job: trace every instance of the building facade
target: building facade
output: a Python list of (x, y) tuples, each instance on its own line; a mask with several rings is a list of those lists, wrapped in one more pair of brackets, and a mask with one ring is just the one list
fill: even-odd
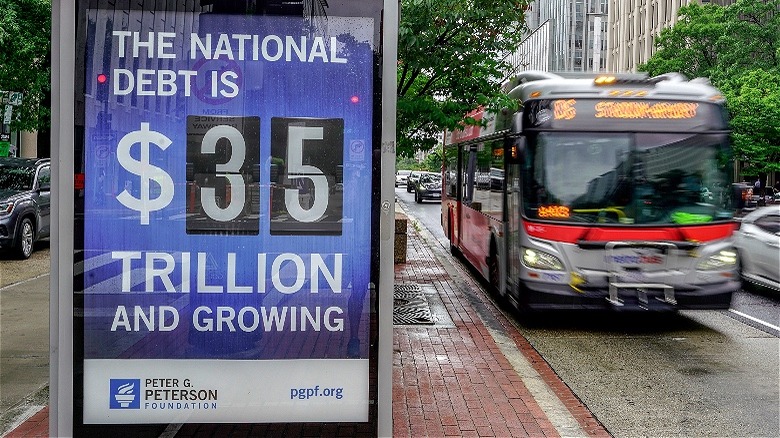
[(600, 72), (635, 73), (638, 66), (647, 61), (654, 52), (654, 41), (663, 29), (676, 24), (679, 8), (693, 1), (710, 2), (724, 6), (730, 4), (735, 0), (552, 0), (548, 1), (534, 0), (525, 15), (529, 35), (510, 58), (517, 71), (536, 70), (567, 72)]
[(535, 0), (526, 12), (526, 23), (529, 30), (528, 35), (511, 59), (517, 70), (533, 69), (548, 71), (583, 72), (596, 72), (605, 71), (607, 48), (606, 30), (607, 26), (607, 0), (557, 0), (545, 1)]
[[(654, 51), (654, 43), (662, 29), (673, 26), (678, 20), (678, 12), (681, 7), (697, 0), (608, 0), (607, 8), (609, 12), (607, 20), (607, 61), (606, 70), (613, 72), (636, 72), (638, 66), (648, 61)], [(701, 0), (701, 3), (712, 3), (724, 6), (734, 3), (734, 0), (717, 0), (711, 1)]]

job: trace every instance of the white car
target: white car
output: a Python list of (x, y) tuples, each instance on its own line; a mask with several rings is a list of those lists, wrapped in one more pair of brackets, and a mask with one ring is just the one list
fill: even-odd
[(740, 270), (744, 289), (753, 286), (758, 286), (780, 291), (780, 205), (771, 205), (756, 209), (742, 218), (739, 228), (735, 233), (735, 245), (738, 249), (740, 260)]
[(396, 171), (395, 180), (395, 186), (397, 187), (402, 186), (406, 186), (408, 177), (411, 172), (411, 170), (398, 170)]

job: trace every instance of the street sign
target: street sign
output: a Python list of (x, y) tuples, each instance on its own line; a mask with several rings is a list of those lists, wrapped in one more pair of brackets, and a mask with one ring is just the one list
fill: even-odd
[[(56, 362), (72, 365), (72, 393), (55, 384), (52, 402), (59, 407), (53, 433), (78, 435), (124, 433), (159, 435), (146, 426), (173, 423), (297, 423), (342, 424), (390, 433), (390, 368), (380, 366), (379, 358), (390, 361), (390, 350), (379, 352), (380, 330), (384, 333), (383, 346), (392, 344), (391, 303), (379, 314), (379, 287), (392, 291), (392, 265), (380, 264), (380, 252), (390, 253), (392, 247), (380, 247), (380, 196), (381, 146), (396, 93), (384, 94), (383, 13), (398, 6), (390, 0), (366, 0), (357, 7), (352, 3), (323, 4), (304, 14), (304, 5), (285, 5), (285, 15), (264, 15), (265, 9), (249, 1), (241, 14), (218, 3), (205, 6), (162, 1), (122, 10), (118, 1), (77, 2), (76, 8), (82, 44), (72, 57), (83, 61), (85, 83), (77, 83), (76, 145), (60, 171), (79, 174), (75, 202), (66, 191), (59, 201), (72, 207), (73, 258), (59, 269), (73, 271), (72, 291), (53, 289), (53, 300), (73, 300), (73, 345), (72, 356), (59, 355)], [(381, 285), (379, 266), (388, 267), (390, 284)]]
[(98, 132), (91, 135), (91, 141), (95, 143), (115, 142), (117, 137), (116, 131), (111, 131), (107, 133), (102, 133)]
[(9, 104), (14, 106), (18, 106), (22, 104), (23, 94), (24, 93), (18, 92), (9, 92)]
[(9, 104), (5, 105), (3, 120), (3, 124), (10, 124), (12, 118), (13, 106)]
[(23, 96), (23, 92), (5, 91), (0, 91), (0, 104), (18, 106), (22, 104)]

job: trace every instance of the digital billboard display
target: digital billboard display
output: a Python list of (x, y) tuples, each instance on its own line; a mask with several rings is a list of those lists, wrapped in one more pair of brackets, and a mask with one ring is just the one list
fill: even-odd
[(655, 100), (645, 99), (633, 100), (629, 98), (611, 97), (609, 98), (579, 98), (531, 100), (523, 104), (524, 124), (528, 129), (541, 130), (550, 129), (592, 131), (671, 131), (677, 129), (683, 131), (726, 130), (728, 125), (725, 114), (719, 104), (677, 100)]

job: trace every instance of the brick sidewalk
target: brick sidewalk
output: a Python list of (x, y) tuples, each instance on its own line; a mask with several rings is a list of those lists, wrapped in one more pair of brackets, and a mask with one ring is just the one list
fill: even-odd
[[(439, 259), (443, 254), (443, 249), (433, 249), (437, 242), (429, 242), (410, 224), (408, 228), (407, 262), (395, 266), (395, 284), (416, 284), (435, 288), (454, 326), (398, 326), (394, 327), (393, 376), (393, 436), (398, 437), (556, 437), (560, 435), (495, 341), (473, 306), (478, 304), (490, 310), (507, 335), (557, 396), (587, 436), (610, 437), (607, 432), (523, 337), (487, 300), (469, 275), (453, 265), (447, 269)], [(324, 428), (289, 425), (185, 425), (174, 435), (178, 437), (199, 436), (271, 436), (278, 435), (323, 436), (366, 436), (368, 431), (342, 428), (332, 424)], [(8, 434), (8, 438), (48, 436), (48, 411), (47, 407)]]
[[(560, 436), (504, 355), (473, 307), (470, 298), (463, 294), (463, 288), (477, 290), (479, 286), (463, 271), (454, 278), (446, 270), (432, 247), (437, 242), (426, 242), (413, 226), (409, 226), (407, 263), (396, 267), (395, 284), (412, 283), (432, 285), (437, 291), (454, 323), (455, 328), (399, 326), (394, 329), (393, 396), (393, 434), (397, 437), (444, 437), (448, 436), (513, 437), (537, 437)], [(520, 334), (497, 311), (493, 314), (545, 381), (554, 391), (589, 436), (610, 436)], [(484, 298), (480, 292), (475, 294), (480, 300)]]

